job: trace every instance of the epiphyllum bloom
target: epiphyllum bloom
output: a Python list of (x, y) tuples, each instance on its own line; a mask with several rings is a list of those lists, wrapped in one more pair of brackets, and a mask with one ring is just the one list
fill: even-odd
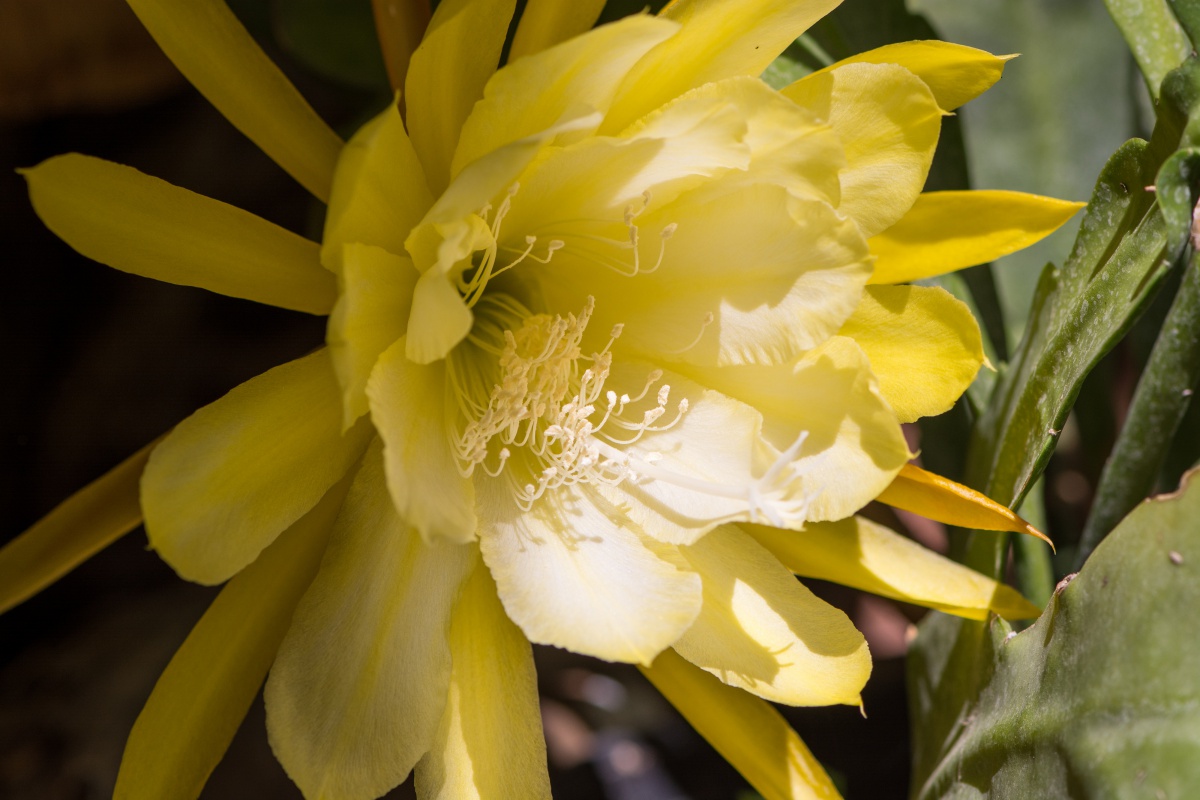
[[(283, 765), (308, 797), (367, 798), (383, 794), (415, 769), (423, 797), (548, 795), (529, 640), (645, 667), (648, 675), (765, 795), (831, 786), (783, 722), (752, 696), (798, 705), (856, 703), (871, 666), (865, 642), (846, 617), (805, 590), (792, 573), (827, 578), (968, 616), (1034, 613), (1017, 594), (853, 515), (875, 497), (955, 522), (1022, 531), (1019, 520), (966, 490), (911, 467), (899, 423), (949, 409), (983, 361), (979, 330), (967, 310), (942, 290), (894, 284), (989, 260), (1038, 239), (1066, 220), (1078, 205), (1012, 193), (921, 193), (943, 115), (998, 79), (1003, 59), (937, 42), (884, 47), (775, 91), (754, 76), (835, 2), (824, 0), (687, 1), (585, 32), (600, 6), (529, 2), (506, 67), (495, 72), (513, 0), (442, 0), (410, 62), (403, 55), (405, 117), (391, 105), (342, 146), (262, 55), (220, 2), (130, 1), (169, 55), (229, 118), (330, 207), (320, 247), (230, 207), (83, 155), (54, 158), (27, 173), (36, 210), (52, 229), (83, 253), (125, 270), (314, 313), (330, 313), (327, 348), (263, 374), (183, 422), (145, 455), (135, 457), (8, 548), (0, 573), (22, 577), (5, 599), (14, 603), (71, 565), (38, 549), (63, 538), (77, 559), (138, 521), (121, 492), (141, 473), (141, 505), (152, 546), (186, 579), (228, 585), (166, 671), (130, 738), (117, 795), (190, 797), (203, 783), (266, 674), (269, 737)], [(69, 526), (94, 506), (110, 514)]]

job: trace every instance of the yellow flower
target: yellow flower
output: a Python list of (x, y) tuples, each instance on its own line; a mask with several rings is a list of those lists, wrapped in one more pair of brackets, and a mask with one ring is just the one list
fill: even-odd
[(972, 526), (1027, 530), (1012, 514), (913, 466), (899, 424), (949, 409), (984, 360), (978, 328), (964, 306), (939, 289), (894, 285), (987, 260), (1030, 243), (1062, 224), (1078, 204), (996, 192), (921, 194), (943, 115), (996, 81), (1004, 59), (938, 42), (877, 49), (774, 92), (755, 76), (834, 3), (827, 0), (679, 0), (658, 17), (638, 15), (586, 32), (600, 5), (529, 2), (506, 67), (496, 72), (513, 0), (443, 0), (409, 61), (403, 87), (405, 111), (391, 105), (343, 146), (254, 45), (220, 1), (130, 0), (167, 53), (216, 106), (329, 207), (321, 246), (232, 208), (116, 165), (79, 155), (60, 156), (26, 172), (35, 209), (54, 232), (85, 254), (120, 269), (330, 317), (326, 348), (268, 372), (202, 409), (0, 553), (4, 605), (17, 602), (138, 521), (127, 492), (141, 474), (141, 507), (152, 546), (186, 579), (227, 586), (167, 669), (129, 739), (117, 796), (191, 796), (201, 787), (267, 673), (268, 729), (277, 757), (308, 798), (381, 796), (415, 769), (422, 797), (548, 796), (530, 641), (639, 665), (765, 795), (833, 789), (794, 734), (759, 698), (797, 705), (856, 704), (871, 667), (865, 641), (843, 614), (809, 593), (792, 574), (825, 578), (967, 616), (1034, 613), (1016, 593), (852, 515), (874, 498)]

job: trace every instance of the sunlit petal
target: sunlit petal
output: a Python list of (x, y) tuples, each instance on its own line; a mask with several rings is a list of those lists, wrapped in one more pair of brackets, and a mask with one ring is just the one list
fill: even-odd
[(833, 522), (810, 523), (801, 531), (785, 531), (754, 525), (742, 526), (790, 570), (800, 576), (836, 582), (887, 597), (928, 607), (972, 619), (985, 619), (990, 611), (1012, 620), (1038, 616), (1040, 610), (1011, 588), (925, 548), (913, 541), (861, 516)]
[(793, 705), (861, 704), (860, 692), (872, 669), (866, 641), (843, 612), (822, 601), (801, 585), (777, 559), (734, 525), (715, 531), (680, 551), (702, 577), (704, 600), (699, 617), (673, 647), (681, 656), (731, 685), (745, 689), (765, 699)]
[(713, 676), (689, 663), (673, 651), (666, 651), (649, 667), (640, 667), (641, 671), (704, 738), (767, 800), (842, 800), (825, 770), (779, 713), (770, 704), (739, 689), (725, 685)]
[(803, 489), (805, 519), (840, 519), (854, 513), (885, 489), (911, 456), (896, 416), (877, 387), (865, 354), (852, 340), (837, 335), (793, 363), (767, 367), (751, 366), (698, 370), (688, 373), (693, 379), (757, 409), (763, 414), (763, 435), (778, 454), (795, 448), (794, 458), (785, 474)]
[(887, 230), (871, 238), (868, 244), (877, 260), (871, 283), (899, 283), (917, 280), (988, 262), (1033, 244), (1056, 230), (1071, 218), (1085, 204), (1011, 191), (946, 191), (921, 194), (908, 212)]
[(901, 422), (912, 422), (920, 417), (939, 414), (948, 410), (973, 381), (984, 358), (979, 326), (965, 305), (940, 288), (913, 286), (873, 286), (867, 288), (858, 307), (839, 334), (853, 339), (866, 354), (881, 391)]
[(545, 495), (528, 513), (517, 506), (509, 487), (502, 478), (483, 482), (480, 487), (481, 551), (494, 579), (506, 611), (531, 641), (615, 661), (649, 663), (691, 625), (701, 605), (700, 577), (694, 573), (676, 567), (666, 549), (633, 529), (616, 507), (587, 489), (560, 489)]
[[(456, 176), (470, 162), (499, 147), (551, 127), (567, 116), (577, 114), (585, 97), (587, 111), (606, 112), (622, 79), (631, 67), (645, 52), (677, 31), (679, 26), (666, 20), (645, 15), (635, 15), (587, 32), (528, 58), (517, 60), (491, 78), (484, 89), (484, 95), (465, 122), (451, 171)], [(531, 3), (526, 9), (517, 36), (530, 18), (531, 10), (549, 19), (589, 13), (592, 2), (551, 2)], [(578, 138), (584, 131), (574, 131), (571, 136)], [(516, 43), (510, 58), (517, 58)]]
[(391, 105), (359, 130), (342, 151), (326, 217), (321, 257), (326, 266), (337, 272), (342, 246), (351, 243), (361, 243), (380, 247), (396, 255), (405, 255), (404, 242), (409, 233), (431, 207), (433, 200), (426, 185), (423, 172), (396, 107)]
[(847, 167), (841, 172), (842, 198), (839, 210), (858, 221), (865, 236), (872, 236), (896, 223), (910, 208), (922, 190), (939, 136), (942, 112), (927, 85), (905, 68), (890, 64), (848, 64), (832, 70), (812, 74), (781, 90), (783, 94), (828, 122), (844, 145)]
[(878, 496), (879, 501), (947, 524), (967, 528), (1015, 532), (1032, 535), (1052, 544), (1046, 536), (1012, 511), (973, 489), (908, 463), (888, 487)]
[(897, 64), (914, 73), (927, 84), (943, 110), (951, 111), (985, 92), (1001, 78), (1006, 62), (1016, 56), (996, 56), (978, 49), (940, 40), (925, 40), (889, 44), (842, 60), (829, 69), (851, 63)]
[(707, 83), (739, 75), (758, 75), (793, 41), (819, 19), (838, 5), (839, 0), (744, 0), (735, 3), (722, 0), (678, 0), (664, 9), (661, 15), (684, 25), (678, 34), (652, 50), (632, 69), (617, 100), (601, 128), (602, 133), (617, 133), (642, 116), (688, 90)]

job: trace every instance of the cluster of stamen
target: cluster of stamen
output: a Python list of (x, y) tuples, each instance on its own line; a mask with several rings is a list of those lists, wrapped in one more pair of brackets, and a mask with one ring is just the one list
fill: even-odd
[(677, 223), (670, 223), (662, 227), (659, 233), (659, 248), (654, 262), (648, 266), (644, 264), (641, 255), (641, 232), (637, 220), (650, 205), (652, 198), (651, 191), (644, 191), (639, 205), (630, 204), (625, 207), (622, 220), (626, 231), (623, 239), (601, 233), (589, 233), (587, 229), (610, 230), (613, 226), (613, 220), (599, 219), (575, 219), (557, 220), (554, 225), (559, 231), (558, 248), (569, 245), (573, 253), (586, 257), (589, 261), (626, 277), (652, 274), (662, 266), (668, 240), (672, 238), (677, 229)]
[[(472, 267), (458, 276), (458, 286), (467, 305), (476, 309), (474, 329), (467, 339), (486, 358), (496, 358), (495, 383), (488, 372), (451, 360), (449, 374), (464, 425), (456, 427), (455, 448), (460, 474), (469, 478), (477, 467), (492, 477), (509, 475), (518, 505), (526, 511), (549, 490), (581, 483), (615, 485), (625, 482), (661, 481), (702, 493), (742, 501), (744, 509), (729, 516), (791, 528), (804, 521), (817, 486), (798, 492), (798, 457), (807, 435), (802, 431), (792, 445), (782, 451), (761, 477), (743, 484), (724, 484), (698, 479), (661, 466), (661, 453), (625, 451), (649, 432), (668, 430), (678, 424), (689, 408), (686, 397), (675, 404), (675, 414), (666, 423), (671, 390), (667, 384), (659, 386), (651, 405), (642, 403), (664, 376), (660, 369), (650, 371), (636, 396), (605, 389), (612, 367), (612, 345), (622, 334), (622, 325), (615, 325), (603, 350), (584, 356), (581, 343), (595, 307), (590, 296), (579, 315), (533, 314), (509, 294), (484, 291), (492, 279), (528, 259), (547, 265), (555, 252), (569, 246), (574, 254), (627, 277), (654, 273), (662, 264), (666, 244), (677, 228), (673, 223), (661, 228), (658, 258), (648, 268), (641, 263), (638, 218), (651, 203), (650, 192), (643, 193), (641, 207), (628, 206), (624, 211), (625, 240), (587, 231), (611, 231), (612, 220), (560, 220), (555, 223), (559, 238), (551, 238), (541, 255), (534, 253), (539, 237), (527, 235), (524, 249), (501, 247), (501, 227), (520, 186), (514, 184), (494, 211), (489, 204), (478, 212), (479, 220), (488, 227), (487, 246), (479, 250)], [(692, 342), (666, 355), (678, 355), (695, 347), (715, 318), (711, 312), (704, 317)], [(501, 249), (513, 257), (500, 262)]]
[(469, 273), (465, 272), (457, 276), (457, 286), (469, 308), (475, 306), (483, 295), (488, 282), (495, 277), (513, 268), (528, 259), (544, 264), (549, 263), (555, 252), (566, 244), (560, 239), (550, 239), (543, 255), (533, 253), (538, 241), (538, 236), (528, 235), (524, 237), (525, 248), (516, 252), (516, 256), (497, 267), (500, 248), (499, 244), (503, 220), (511, 209), (512, 200), (519, 191), (520, 183), (513, 183), (494, 213), (490, 203), (482, 208), (477, 215), (488, 228), (490, 235), (487, 246), (481, 251), (477, 264)]
[(643, 400), (662, 378), (661, 370), (650, 371), (639, 394), (632, 396), (605, 389), (612, 362), (611, 346), (621, 334), (621, 325), (614, 326), (608, 343), (600, 352), (584, 357), (580, 345), (595, 305), (591, 297), (580, 314), (563, 316), (535, 315), (527, 317), (517, 331), (505, 330), (499, 358), (500, 377), (480, 415), (467, 424), (456, 444), (460, 471), (469, 477), (477, 466), (492, 476), (500, 475), (517, 447), (533, 457), (538, 467), (529, 481), (515, 487), (518, 503), (526, 510), (548, 490), (582, 482), (614, 485), (636, 476), (625, 457), (614, 447), (632, 444), (647, 432), (665, 430), (677, 424), (687, 409), (687, 399), (681, 400), (671, 421), (659, 424), (669, 408), (670, 386), (660, 385), (653, 405), (634, 419), (625, 418), (630, 406)]

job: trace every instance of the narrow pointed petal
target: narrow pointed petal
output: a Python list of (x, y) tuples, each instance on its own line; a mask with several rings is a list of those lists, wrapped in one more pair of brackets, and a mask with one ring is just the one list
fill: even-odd
[(309, 511), (360, 457), (372, 430), (364, 421), (342, 434), (341, 392), (326, 349), (258, 375), (183, 421), (156, 447), (142, 476), (141, 495), (150, 544), (184, 578), (208, 585), (223, 582), (252, 562), (280, 533)]
[(526, 5), (514, 36), (509, 55), (509, 64), (525, 56), (533, 55), (566, 40), (584, 33), (593, 27), (605, 4), (605, 0), (575, 0), (565, 3), (560, 0), (530, 0)]
[(939, 414), (949, 410), (972, 382), (984, 360), (980, 329), (967, 306), (940, 288), (913, 286), (868, 286), (856, 310), (839, 333), (854, 340), (866, 353), (883, 395), (901, 422), (912, 422), (921, 417)]
[(871, 671), (871, 658), (864, 638), (845, 614), (812, 594), (769, 552), (735, 526), (725, 526), (680, 551), (702, 577), (704, 602), (697, 620), (673, 646), (676, 653), (726, 682), (769, 700), (797, 706), (861, 705), (861, 691)]
[(263, 552), (260, 558), (231, 580), (201, 618), (159, 678), (128, 738), (114, 792), (114, 800), (192, 800), (199, 796), (207, 778), (222, 757), (259, 690), (292, 619), (293, 610), (315, 575), (347, 487), (338, 485)]
[(932, 192), (921, 194), (908, 212), (892, 226), (869, 240), (871, 251), (877, 258), (875, 271), (870, 282), (880, 284), (909, 282), (988, 262), (1031, 245), (1052, 233), (1070, 219), (1085, 204), (1011, 191), (986, 190)]
[(482, 97), (485, 83), (497, 69), (502, 48), (515, 5), (515, 0), (443, 0), (435, 11), (423, 40), (412, 56), (404, 93), (409, 131), (416, 151), (424, 167), (429, 187), (437, 195), (444, 190), (449, 180), (450, 166), (463, 124), (475, 103)]
[(1012, 511), (970, 488), (907, 463), (893, 482), (876, 498), (881, 502), (951, 525), (974, 529), (1004, 531), (1033, 535), (1053, 546), (1051, 540)]
[(663, 10), (663, 17), (683, 24), (679, 33), (651, 51), (631, 70), (618, 98), (601, 128), (601, 133), (616, 134), (644, 115), (690, 89), (712, 82), (739, 75), (758, 76), (792, 41), (839, 4), (840, 0), (742, 0), (736, 3), (723, 0), (678, 0)]
[(411, 57), (421, 40), (431, 17), (430, 0), (372, 0), (374, 22), (390, 84), (395, 91), (403, 90)]
[(429, 210), (433, 201), (425, 182), (423, 171), (395, 105), (390, 106), (360, 129), (342, 151), (325, 222), (322, 250), (322, 262), (331, 269), (338, 272), (342, 245), (360, 243), (380, 247), (396, 255), (405, 255), (404, 242), (409, 233)]
[(800, 576), (834, 582), (905, 602), (913, 603), (971, 619), (985, 620), (990, 611), (1008, 619), (1022, 619), (1036, 617), (1041, 611), (1011, 588), (925, 548), (911, 540), (862, 517), (853, 517), (835, 522), (809, 523), (802, 531), (786, 531), (755, 525), (741, 526), (790, 570)]
[(74, 494), (19, 536), (0, 548), (0, 614), (44, 589), (96, 553), (138, 526), (143, 519), (138, 497), (138, 483), (152, 449), (158, 444), (158, 439), (129, 457), (119, 465)]
[(328, 201), (336, 160), (343, 142), (317, 115), (282, 72), (269, 59), (222, 0), (129, 0), (129, 5), (175, 66), (224, 116), (318, 199)]
[(776, 709), (766, 702), (739, 689), (725, 685), (708, 673), (692, 665), (673, 651), (666, 651), (649, 667), (640, 667), (641, 671), (703, 737), (767, 800), (841, 800), (841, 796), (824, 769)]
[(454, 610), (449, 639), (453, 664), (445, 712), (429, 753), (416, 766), (416, 785), (420, 800), (489, 800), (496, 798), (547, 800), (551, 797), (532, 648), (521, 632), (506, 616), (486, 567), (479, 559)]
[[(451, 169), (452, 175), (457, 175), (465, 166), (488, 152), (551, 127), (580, 111), (581, 102), (591, 111), (606, 112), (622, 79), (634, 63), (652, 47), (671, 36), (678, 28), (677, 24), (655, 17), (635, 15), (587, 32), (528, 58), (517, 61), (515, 49), (510, 55), (510, 64), (487, 82), (483, 98), (474, 108), (465, 123)], [(539, 3), (542, 8), (569, 15), (586, 10), (589, 2), (565, 3), (555, 1)], [(535, 4), (529, 5), (522, 20), (523, 26)], [(571, 131), (572, 138), (579, 137), (584, 131)]]
[(584, 487), (561, 487), (542, 496), (528, 513), (518, 506), (508, 481), (501, 479), (479, 481), (482, 554), (495, 580), (507, 614), (533, 642), (552, 645), (607, 660), (648, 664), (690, 626), (701, 606), (700, 577), (684, 566), (678, 569), (670, 548), (650, 540), (624, 518), (619, 508)]
[(399, 515), (427, 541), (442, 538), (461, 543), (475, 539), (477, 528), (473, 482), (460, 474), (449, 433), (452, 419), (459, 412), (447, 388), (446, 362), (423, 365), (410, 361), (405, 354), (405, 342), (402, 338), (380, 355), (367, 386), (374, 424), (385, 445), (384, 454), (388, 489)]
[(783, 89), (781, 93), (828, 122), (844, 145), (847, 165), (841, 174), (842, 196), (839, 210), (856, 220), (867, 238), (889, 228), (908, 211), (921, 193), (939, 136), (942, 112), (927, 85), (910, 71), (894, 64), (849, 64), (829, 71), (811, 74)]
[(282, 643), (265, 689), (268, 735), (276, 756), (307, 798), (366, 800), (379, 797), (403, 781), (432, 743), (445, 706), (451, 671), (451, 655), (448, 643), (452, 609), (471, 565), (472, 548), (445, 543), (426, 544), (396, 515), (387, 492), (378, 443), (368, 450), (334, 527), (320, 570), (295, 612), (292, 625)]
[(38, 215), (53, 232), (85, 256), (122, 271), (177, 284), (199, 287), (227, 295), (314, 314), (329, 314), (337, 292), (333, 277), (320, 265), (318, 245), (254, 215), (139, 172), (132, 168), (77, 153), (54, 157), (23, 173), (28, 181), (31, 200)]
[(327, 342), (342, 390), (343, 408), (343, 430), (347, 429), (368, 410), (367, 386), (369, 377), (380, 355), (405, 334), (417, 275), (410, 259), (368, 245), (352, 244), (343, 247), (340, 281), (341, 291), (328, 323)]
[(831, 69), (850, 63), (897, 64), (914, 73), (928, 85), (942, 110), (951, 111), (985, 92), (1000, 79), (1005, 65), (1014, 55), (996, 56), (982, 50), (948, 42), (933, 40), (924, 40), (891, 44), (852, 56), (826, 69)]

